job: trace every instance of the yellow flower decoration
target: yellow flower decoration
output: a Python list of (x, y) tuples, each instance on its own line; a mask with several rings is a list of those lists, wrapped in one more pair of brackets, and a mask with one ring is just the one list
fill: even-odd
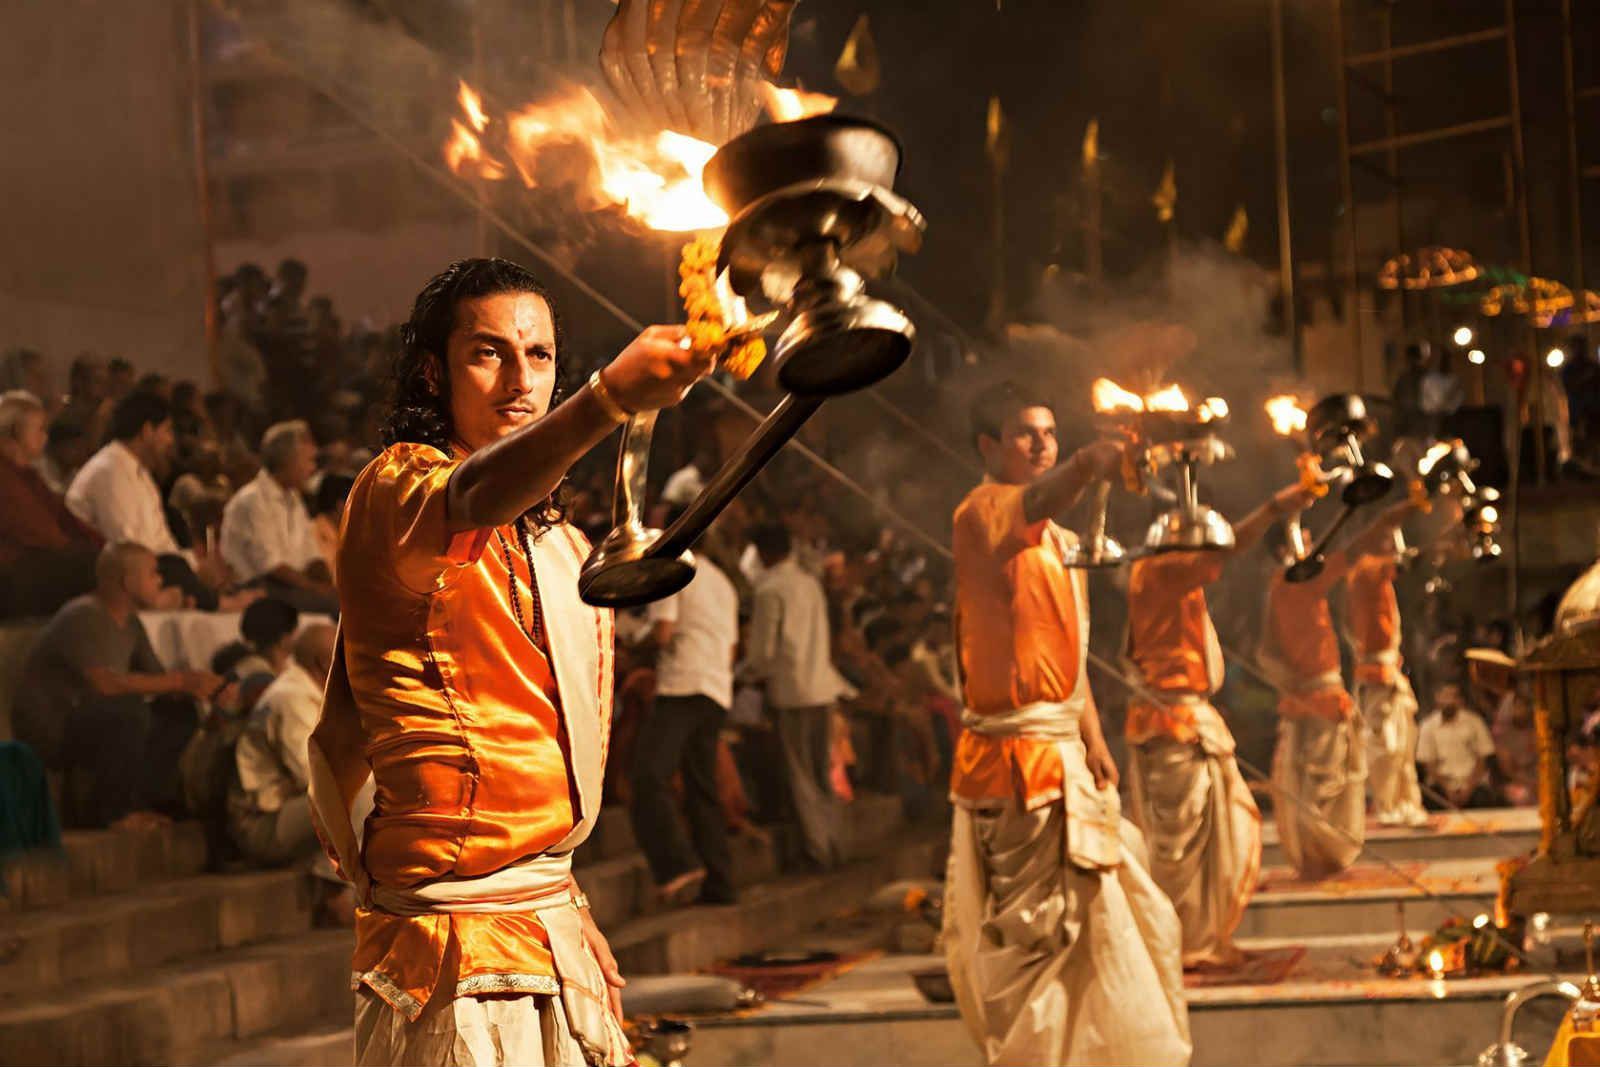
[(765, 340), (758, 335), (742, 335), (735, 332), (732, 344), (722, 302), (717, 295), (715, 276), (720, 241), (702, 235), (684, 246), (679, 267), (680, 283), (679, 290), (688, 318), (686, 327), (692, 346), (700, 353), (717, 352), (722, 369), (742, 380), (750, 378), (767, 354)]

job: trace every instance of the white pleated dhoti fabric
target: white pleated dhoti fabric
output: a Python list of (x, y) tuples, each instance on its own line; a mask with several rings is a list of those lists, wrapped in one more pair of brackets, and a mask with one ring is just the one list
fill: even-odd
[[(356, 974), (352, 980), (357, 989), (355, 1062), (359, 1065), (427, 1065), (431, 1067), (611, 1067), (633, 1061), (627, 1040), (609, 1004), (609, 987), (585, 939), (571, 881), (571, 853), (545, 854), (479, 878), (435, 881), (408, 891), (376, 886), (372, 897), (377, 908), (397, 914), (534, 912), (547, 933), (557, 975), (552, 990), (528, 991), (532, 983), (513, 976), (466, 977), (455, 983), (441, 982), (414, 1022), (368, 988), (375, 976)], [(448, 949), (441, 972), (453, 973), (452, 949)]]
[(1417, 776), (1415, 759), (1418, 731), (1416, 719), (1418, 703), (1409, 681), (1398, 672), (1391, 683), (1359, 682), (1354, 695), (1364, 721), (1369, 793), (1374, 814), (1381, 825), (1421, 825), (1427, 820)]
[(1364, 848), (1366, 761), (1364, 723), (1354, 715), (1336, 721), (1320, 717), (1280, 718), (1271, 776), (1275, 819), (1285, 856), (1303, 879), (1325, 878), (1349, 867)]
[(1234, 739), (1216, 710), (1207, 702), (1192, 703), (1198, 739), (1190, 742), (1160, 736), (1129, 747), (1130, 816), (1145, 836), (1151, 877), (1172, 901), (1182, 927), (1182, 958), (1185, 966), (1231, 962), (1236, 953), (1231, 942), (1257, 884), (1261, 854), (1261, 814), (1236, 763)]
[(1149, 875), (1141, 835), (1121, 814), (1115, 789), (1097, 790), (1085, 764), (1085, 750), (1073, 724), (1049, 731), (1064, 759), (1064, 795), (1027, 810), (1015, 802), (1001, 808), (955, 808), (947, 879), (943, 939), (950, 977), (962, 1017), (989, 1065), (1180, 1065), (1188, 1063), (1192, 1049), (1182, 983), (1179, 922), (1170, 902)]

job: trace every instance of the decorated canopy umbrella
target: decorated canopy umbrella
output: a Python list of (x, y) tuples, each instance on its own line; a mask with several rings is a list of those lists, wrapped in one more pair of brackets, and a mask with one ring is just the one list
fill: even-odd
[(1469, 252), (1441, 246), (1426, 246), (1409, 253), (1399, 254), (1386, 261), (1378, 272), (1377, 283), (1380, 288), (1395, 290), (1420, 290), (1446, 288), (1470, 283), (1480, 277), (1480, 269)]
[(1494, 286), (1481, 297), (1478, 304), (1478, 312), (1487, 317), (1497, 317), (1508, 313), (1529, 317), (1539, 328), (1546, 328), (1565, 313), (1570, 313), (1576, 303), (1572, 291), (1560, 282), (1540, 277), (1529, 277), (1520, 282), (1511, 282)]

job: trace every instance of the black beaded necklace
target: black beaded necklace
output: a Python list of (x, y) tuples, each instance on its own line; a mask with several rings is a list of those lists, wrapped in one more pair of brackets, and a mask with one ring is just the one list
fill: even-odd
[(502, 533), (497, 527), (496, 534), (501, 546), (508, 575), (508, 587), (510, 603), (519, 628), (530, 636), (536, 646), (543, 649), (545, 645), (541, 602), (534, 567), (526, 520), (519, 517), (515, 524), (520, 546), (528, 566), (530, 579), (529, 586), (532, 608), (533, 621), (531, 629), (525, 619), (510, 545)]

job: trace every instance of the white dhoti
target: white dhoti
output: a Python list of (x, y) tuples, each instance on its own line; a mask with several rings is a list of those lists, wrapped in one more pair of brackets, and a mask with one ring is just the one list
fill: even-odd
[[(1115, 789), (1097, 790), (1085, 764), (1085, 750), (1073, 723), (1056, 723), (1044, 738), (1058, 743), (1064, 767), (1064, 796), (1026, 811), (1014, 803), (999, 810), (955, 808), (946, 890), (943, 937), (951, 981), (963, 1019), (989, 1064), (1180, 1065), (1188, 1063), (1191, 1047), (1180, 963), (1180, 932), (1175, 911), (1146, 871), (1142, 837), (1121, 815)], [(1041, 730), (1018, 730), (1039, 737)]]
[(1192, 703), (1198, 739), (1188, 743), (1161, 736), (1129, 747), (1131, 817), (1144, 834), (1152, 878), (1171, 900), (1181, 923), (1183, 965), (1228, 962), (1235, 954), (1231, 942), (1258, 880), (1261, 852), (1261, 815), (1234, 758), (1235, 742), (1220, 715), (1208, 702)]
[(1274, 814), (1284, 854), (1303, 879), (1327, 877), (1348, 867), (1363, 849), (1365, 832), (1365, 747), (1362, 723), (1353, 715), (1337, 721), (1319, 717), (1281, 718), (1272, 770)]
[(1354, 694), (1364, 720), (1369, 792), (1375, 817), (1382, 825), (1421, 825), (1427, 821), (1417, 776), (1415, 759), (1418, 731), (1416, 719), (1418, 703), (1408, 680), (1397, 671), (1391, 683), (1358, 683)]
[[(608, 985), (585, 939), (571, 881), (571, 854), (543, 855), (480, 878), (436, 881), (409, 891), (373, 886), (373, 904), (383, 911), (406, 915), (450, 913), (535, 913), (548, 937), (557, 978), (534, 975), (464, 976), (452, 986), (442, 982), (414, 1021), (364, 987), (381, 983), (382, 975), (356, 974), (356, 1064), (361, 1065), (449, 1065), (453, 1067), (614, 1067), (633, 1061), (628, 1042), (610, 1008)], [(447, 951), (442, 973), (454, 971)]]

